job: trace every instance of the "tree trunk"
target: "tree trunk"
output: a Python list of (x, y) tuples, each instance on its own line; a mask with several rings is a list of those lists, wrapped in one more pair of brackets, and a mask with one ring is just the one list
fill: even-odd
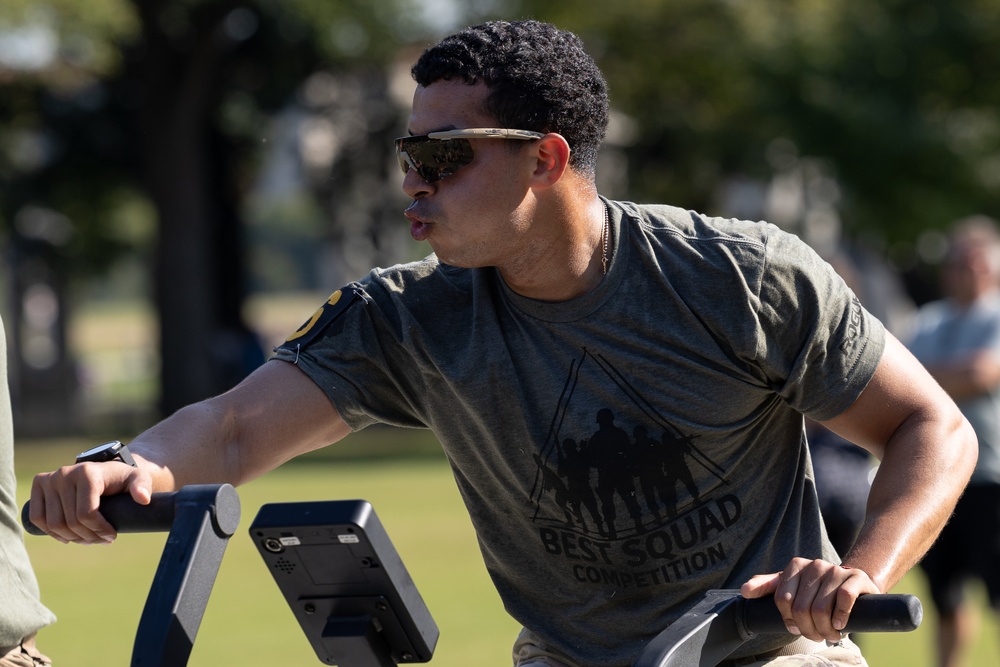
[(228, 388), (232, 381), (226, 372), (225, 355), (232, 350), (231, 338), (243, 342), (245, 330), (239, 316), (243, 287), (242, 249), (237, 231), (241, 227), (228, 186), (229, 170), (216, 143), (214, 118), (219, 102), (219, 82), (229, 44), (218, 29), (226, 10), (218, 7), (210, 14), (192, 18), (183, 35), (165, 33), (160, 20), (163, 3), (146, 1), (135, 3), (143, 19), (144, 35), (141, 56), (134, 64), (144, 90), (137, 127), (141, 141), (141, 163), (147, 190), (159, 214), (159, 232), (155, 258), (155, 299), (160, 320), (161, 380), (160, 410), (164, 415)]

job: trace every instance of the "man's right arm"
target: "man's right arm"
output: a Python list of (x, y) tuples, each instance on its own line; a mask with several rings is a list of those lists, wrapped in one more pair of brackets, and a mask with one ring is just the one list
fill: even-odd
[(101, 496), (129, 492), (138, 503), (147, 504), (153, 492), (172, 491), (189, 484), (210, 483), (241, 484), (257, 477), (300, 454), (329, 445), (351, 432), (324, 392), (297, 367), (282, 361), (269, 361), (228, 393), (185, 407), (137, 437), (128, 445), (139, 468), (115, 462), (75, 464), (37, 475), (32, 486), (30, 519), (61, 542), (102, 543), (115, 538), (115, 531), (97, 511)]

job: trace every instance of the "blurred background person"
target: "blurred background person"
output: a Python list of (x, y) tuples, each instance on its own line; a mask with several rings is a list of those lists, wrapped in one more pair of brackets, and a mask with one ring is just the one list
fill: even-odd
[(24, 545), (16, 494), (16, 481), (14, 471), (14, 441), (9, 389), (7, 381), (7, 356), (6, 337), (2, 321), (0, 321), (0, 667), (34, 667), (53, 664), (48, 658), (40, 653), (34, 645), (37, 631), (55, 621), (53, 613), (41, 603), (38, 584)]
[(927, 367), (945, 390), (953, 397), (974, 428), (979, 438), (979, 460), (968, 487), (958, 504), (953, 517), (923, 561), (922, 567), (927, 576), (933, 602), (940, 616), (938, 631), (938, 664), (942, 667), (961, 666), (978, 632), (979, 619), (975, 606), (967, 601), (966, 585), (977, 578), (985, 585), (992, 610), (1000, 612), (1000, 230), (995, 220), (984, 216), (975, 216), (957, 221), (949, 234), (949, 247), (942, 270), (943, 299), (925, 304), (917, 314), (910, 349)]

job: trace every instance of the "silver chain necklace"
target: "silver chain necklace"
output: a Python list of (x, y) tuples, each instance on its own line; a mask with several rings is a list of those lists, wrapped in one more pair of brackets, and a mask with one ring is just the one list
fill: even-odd
[(602, 234), (602, 261), (603, 275), (607, 275), (608, 269), (609, 222), (609, 214), (606, 204), (604, 210), (604, 220)]

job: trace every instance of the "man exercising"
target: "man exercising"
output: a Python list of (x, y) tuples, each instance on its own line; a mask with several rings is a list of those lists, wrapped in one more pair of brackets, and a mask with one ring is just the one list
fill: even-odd
[[(518, 667), (625, 667), (652, 637), (713, 588), (739, 588), (750, 598), (773, 594), (793, 635), (747, 643), (731, 664), (864, 664), (857, 647), (840, 634), (858, 595), (888, 591), (933, 543), (976, 463), (976, 438), (961, 413), (921, 366), (860, 304), (836, 273), (801, 241), (769, 224), (711, 218), (675, 207), (611, 201), (599, 196), (595, 181), (596, 158), (608, 122), (608, 87), (577, 36), (537, 21), (488, 23), (461, 31), (425, 51), (412, 69), (416, 84), (408, 135), (396, 140), (412, 236), (434, 250), (424, 261), (381, 269), (339, 290), (250, 377), (227, 393), (180, 410), (130, 443), (137, 468), (115, 462), (74, 464), (35, 478), (30, 519), (64, 542), (103, 542), (115, 532), (96, 510), (101, 495), (129, 492), (141, 504), (153, 493), (195, 483), (245, 483), (301, 453), (327, 446), (375, 422), (432, 429), (441, 441), (478, 534), (486, 564), (509, 613), (524, 626), (512, 649)], [(803, 429), (804, 414), (881, 458), (861, 534), (843, 559), (832, 549), (822, 526)], [(656, 474), (677, 477), (663, 467), (684, 460), (694, 486), (674, 484), (672, 513), (659, 513), (639, 489), (636, 460), (651, 461), (630, 437), (640, 427), (663, 448)], [(563, 467), (563, 485), (549, 478), (568, 439), (585, 460)], [(619, 438), (596, 437), (594, 418), (612, 412)], [(596, 507), (596, 521), (574, 522), (567, 508)]]

